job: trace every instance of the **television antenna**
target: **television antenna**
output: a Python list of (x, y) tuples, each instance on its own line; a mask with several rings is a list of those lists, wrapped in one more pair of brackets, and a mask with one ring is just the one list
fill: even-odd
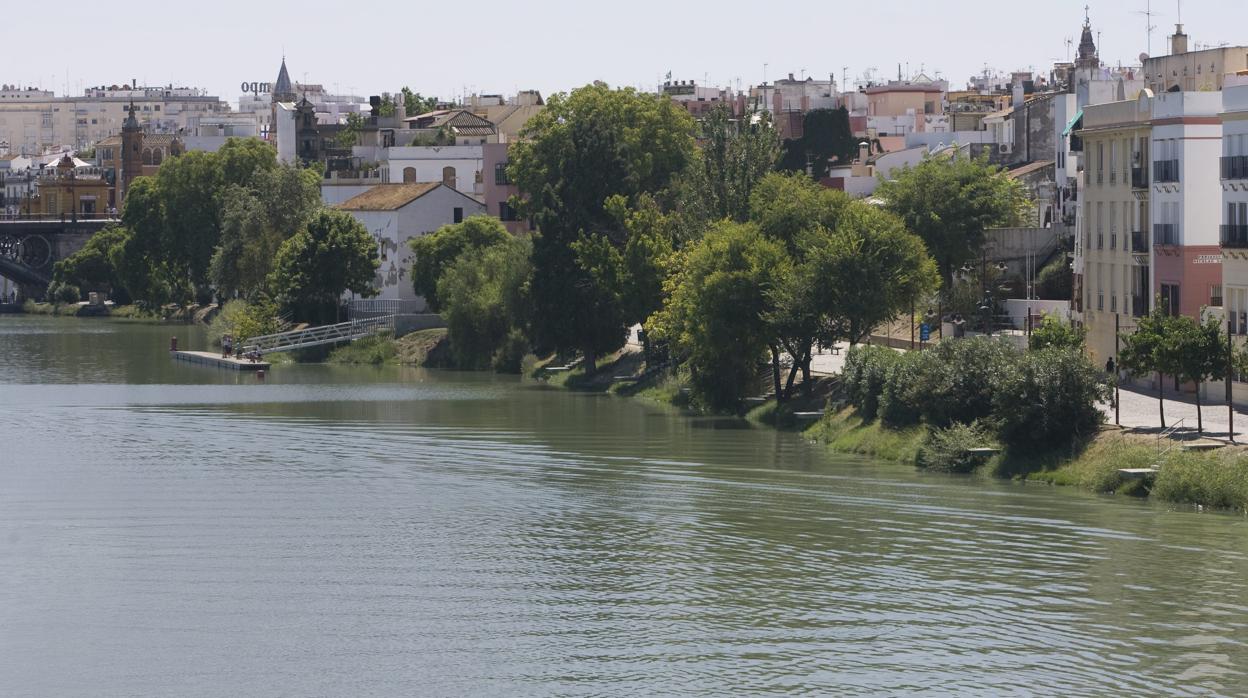
[(1146, 0), (1146, 9), (1143, 11), (1135, 11), (1132, 13), (1146, 17), (1147, 49), (1146, 53), (1151, 55), (1152, 51), (1151, 46), (1151, 39), (1153, 31), (1157, 28), (1152, 22), (1153, 16), (1161, 16), (1162, 13), (1151, 11), (1151, 0)]

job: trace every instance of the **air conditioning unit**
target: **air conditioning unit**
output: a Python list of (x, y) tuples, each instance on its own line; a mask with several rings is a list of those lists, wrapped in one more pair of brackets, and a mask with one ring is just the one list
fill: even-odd
[(1012, 146), (1006, 143), (1002, 143), (998, 145), (999, 152), (1004, 154), (1008, 154), (1012, 152)]

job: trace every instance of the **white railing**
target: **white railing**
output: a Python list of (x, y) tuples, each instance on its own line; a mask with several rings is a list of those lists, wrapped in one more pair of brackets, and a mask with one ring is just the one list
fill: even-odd
[(353, 320), (373, 318), (389, 315), (410, 314), (419, 314), (427, 312), (423, 300), (397, 300), (364, 299), (347, 301), (348, 317)]
[[(1180, 419), (1167, 428), (1158, 433), (1156, 445), (1156, 456), (1155, 463), (1156, 467), (1160, 466), (1163, 458), (1174, 448), (1175, 444), (1172, 439), (1175, 433), (1183, 426), (1185, 419)], [(1163, 441), (1168, 441), (1168, 445), (1163, 449)]]
[(257, 352), (261, 355), (274, 352), (292, 350), (357, 339), (375, 334), (384, 330), (395, 330), (395, 315), (384, 316), (310, 328), (248, 338), (240, 349), (240, 353)]

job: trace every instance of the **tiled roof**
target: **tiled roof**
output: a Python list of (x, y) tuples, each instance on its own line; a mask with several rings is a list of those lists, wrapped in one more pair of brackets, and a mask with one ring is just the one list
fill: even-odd
[(439, 182), (425, 182), (421, 183), (380, 184), (338, 205), (337, 209), (349, 211), (390, 211), (397, 210), (423, 196), (429, 192), (443, 185)]

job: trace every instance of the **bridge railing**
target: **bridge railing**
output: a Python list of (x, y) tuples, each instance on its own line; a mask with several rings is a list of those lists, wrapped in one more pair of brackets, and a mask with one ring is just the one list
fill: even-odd
[(261, 354), (304, 348), (365, 337), (383, 330), (395, 330), (395, 316), (391, 315), (341, 323), (248, 338), (238, 350), (242, 353), (255, 351)]
[(96, 213), (59, 214), (25, 213), (7, 213), (0, 209), (0, 222), (44, 222), (69, 223), (83, 221), (115, 221), (120, 219), (119, 214), (106, 212)]

